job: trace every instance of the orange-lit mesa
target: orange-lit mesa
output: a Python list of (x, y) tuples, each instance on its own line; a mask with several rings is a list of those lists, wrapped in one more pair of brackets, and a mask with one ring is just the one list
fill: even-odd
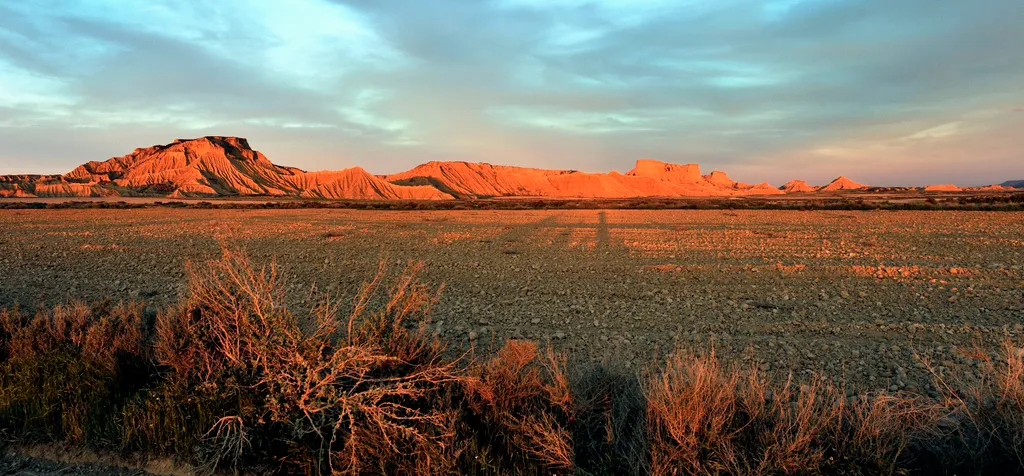
[(819, 189), (822, 191), (831, 191), (852, 190), (865, 189), (869, 186), (855, 182), (844, 176), (840, 176), (827, 185)]
[(960, 191), (963, 189), (952, 184), (935, 184), (924, 187), (924, 191), (936, 191), (955, 192)]
[(179, 139), (170, 144), (137, 149), (130, 154), (100, 162), (90, 162), (77, 167), (54, 183), (36, 184), (34, 193), (40, 196), (92, 196), (139, 192), (179, 198), (206, 196), (300, 196), (308, 198), (389, 200), (394, 199), (449, 199), (453, 197), (429, 186), (403, 186), (390, 183), (357, 167), (340, 171), (306, 172), (298, 168), (275, 165), (261, 153), (252, 149), (245, 138), (209, 136), (187, 140)]
[(286, 178), (302, 172), (298, 169), (274, 165), (262, 154), (251, 149), (245, 138), (209, 136), (203, 138), (187, 140), (179, 139), (170, 144), (137, 149), (126, 156), (112, 158), (102, 162), (90, 162), (78, 167), (65, 175), (66, 179), (91, 183), (111, 183), (125, 188), (164, 187), (183, 194), (206, 195), (285, 195), (294, 190)]
[(632, 170), (624, 174), (616, 172), (602, 173), (589, 173), (572, 170), (552, 170), (520, 167), (498, 166), (485, 163), (459, 162), (430, 162), (401, 173), (389, 175), (385, 178), (394, 183), (429, 183), (441, 190), (459, 196), (471, 197), (510, 196), (533, 197), (612, 198), (702, 196), (719, 196), (781, 193), (767, 184), (749, 185), (729, 181), (727, 186), (711, 182), (701, 175), (697, 164), (678, 165), (647, 159), (639, 159)]

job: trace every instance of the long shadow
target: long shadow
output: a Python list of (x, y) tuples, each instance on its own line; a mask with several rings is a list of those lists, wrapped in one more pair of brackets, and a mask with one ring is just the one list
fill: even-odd
[(600, 211), (598, 214), (597, 243), (596, 249), (607, 251), (610, 247), (610, 240), (606, 214), (606, 211)]
[(505, 232), (500, 234), (489, 240), (487, 240), (492, 248), (506, 250), (513, 250), (519, 245), (522, 240), (529, 238), (530, 234), (535, 232), (540, 229), (545, 228), (552, 227), (559, 216), (553, 214), (538, 220), (517, 225), (513, 225), (505, 226)]
[(579, 406), (575, 421), (570, 426), (573, 436), (575, 456), (578, 465), (586, 474), (649, 475), (649, 444), (646, 428), (646, 415), (647, 401), (637, 375), (607, 368), (599, 364), (590, 364), (578, 369), (577, 377), (570, 383)]

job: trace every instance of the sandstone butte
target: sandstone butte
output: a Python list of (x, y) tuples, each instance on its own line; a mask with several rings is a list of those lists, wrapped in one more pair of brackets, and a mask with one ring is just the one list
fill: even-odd
[[(176, 198), (251, 196), (386, 200), (403, 199), (426, 200), (499, 197), (606, 198), (767, 195), (818, 190), (802, 181), (792, 181), (780, 189), (765, 183), (753, 185), (734, 181), (718, 170), (702, 176), (697, 164), (673, 164), (647, 159), (638, 160), (630, 172), (589, 173), (571, 170), (550, 170), (466, 162), (430, 162), (401, 173), (378, 177), (358, 167), (335, 171), (308, 172), (297, 168), (276, 165), (261, 153), (252, 149), (245, 138), (209, 136), (138, 149), (124, 156), (86, 163), (63, 175), (18, 175), (0, 176), (0, 197), (162, 196)], [(867, 188), (841, 176), (820, 190), (833, 191)]]
[(935, 184), (933, 185), (929, 185), (924, 187), (923, 191), (933, 191), (950, 192), (954, 192), (961, 191), (961, 188), (955, 185), (951, 184)]

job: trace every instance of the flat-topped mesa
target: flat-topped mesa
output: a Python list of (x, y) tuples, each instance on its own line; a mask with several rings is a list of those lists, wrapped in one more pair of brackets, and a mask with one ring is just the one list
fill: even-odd
[(182, 143), (192, 143), (205, 142), (225, 144), (237, 149), (250, 151), (252, 150), (246, 138), (230, 136), (204, 136), (204, 137), (193, 139), (176, 139), (170, 144), (163, 146), (155, 146), (158, 147), (170, 147)]
[[(111, 158), (103, 162), (91, 161), (84, 164), (64, 175), (66, 179), (78, 182), (114, 182), (127, 179), (133, 174), (137, 176), (141, 169), (147, 174), (158, 174), (165, 171), (193, 167), (203, 168), (216, 162), (234, 160), (249, 162), (260, 168), (272, 169), (276, 168), (267, 158), (257, 151), (252, 150), (245, 138), (221, 136), (207, 136), (194, 139), (177, 139), (169, 144), (136, 149), (128, 155)], [(282, 166), (278, 172), (289, 175), (300, 171)], [(139, 181), (134, 180), (130, 187)]]
[(698, 164), (674, 164), (648, 159), (638, 159), (633, 169), (624, 175), (630, 176), (655, 178), (659, 180), (682, 184), (686, 184), (699, 183), (703, 181)]
[(933, 191), (952, 192), (956, 192), (961, 191), (961, 188), (953, 184), (935, 184), (929, 185), (923, 188), (924, 191)]
[(206, 136), (201, 138), (191, 139), (177, 139), (173, 143), (163, 146), (156, 146), (140, 150), (144, 152), (148, 151), (152, 152), (164, 150), (173, 151), (188, 151), (193, 155), (200, 156), (209, 154), (220, 155), (237, 160), (246, 160), (258, 162), (271, 163), (260, 153), (252, 149), (246, 138), (226, 136)]

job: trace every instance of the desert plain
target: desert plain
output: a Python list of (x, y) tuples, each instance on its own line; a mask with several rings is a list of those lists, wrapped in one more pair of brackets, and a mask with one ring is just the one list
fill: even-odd
[(245, 250), (258, 264), (276, 263), (288, 282), (289, 299), (298, 305), (329, 293), (344, 306), (360, 283), (372, 277), (382, 261), (394, 275), (414, 261), (422, 264), (421, 278), (441, 291), (429, 325), (454, 351), (488, 352), (508, 339), (523, 338), (547, 343), (577, 360), (599, 361), (629, 371), (641, 371), (672, 350), (714, 351), (721, 359), (761, 369), (779, 378), (807, 379), (817, 374), (844, 384), (851, 390), (882, 389), (932, 393), (943, 376), (970, 381), (982, 360), (1000, 356), (1003, 342), (1024, 343), (1024, 218), (1013, 212), (936, 211), (635, 210), (405, 211), (327, 210), (221, 210), (147, 208), (127, 210), (0, 210), (0, 270), (0, 307), (33, 308), (72, 300), (139, 300), (155, 308), (175, 302), (186, 289), (186, 263), (218, 258), (223, 246)]

